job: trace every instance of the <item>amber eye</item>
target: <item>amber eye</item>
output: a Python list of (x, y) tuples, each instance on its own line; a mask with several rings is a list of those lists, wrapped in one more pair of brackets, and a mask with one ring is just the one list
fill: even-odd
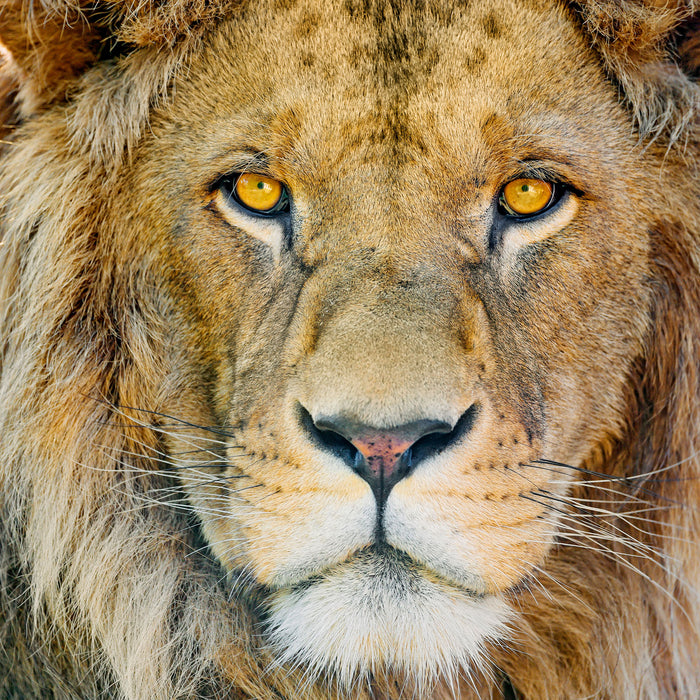
[(235, 199), (246, 208), (254, 212), (264, 214), (275, 214), (284, 211), (288, 208), (288, 196), (287, 191), (283, 184), (277, 180), (262, 175), (251, 173), (242, 173), (236, 177), (232, 193)]
[(547, 181), (530, 178), (520, 178), (511, 181), (505, 185), (500, 195), (499, 202), (505, 214), (515, 217), (529, 217), (544, 211), (555, 201), (555, 185)]

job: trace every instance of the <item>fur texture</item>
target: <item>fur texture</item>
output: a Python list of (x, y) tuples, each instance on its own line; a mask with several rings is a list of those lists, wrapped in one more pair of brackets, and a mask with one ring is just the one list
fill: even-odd
[[(1, 223), (0, 276), (0, 696), (72, 698), (501, 698), (512, 688), (524, 698), (688, 698), (700, 688), (700, 481), (700, 193), (697, 74), (700, 63), (697, 14), (687, 2), (421, 2), (410, 0), (243, 2), (5, 2), (0, 7)], [(438, 418), (454, 432), (395, 486), (381, 509), (370, 489), (313, 425), (337, 415), (381, 431)], [(250, 216), (227, 195), (227, 173), (258, 171), (286, 184), (295, 206), (288, 220)], [(524, 174), (561, 183), (561, 200), (545, 215), (522, 223), (503, 218), (496, 201), (503, 184)]]

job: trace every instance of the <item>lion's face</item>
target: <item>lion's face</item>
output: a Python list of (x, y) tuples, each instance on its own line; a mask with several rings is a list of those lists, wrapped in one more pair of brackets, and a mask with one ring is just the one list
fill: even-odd
[[(135, 158), (135, 173), (118, 197), (136, 212), (132, 225), (151, 241), (151, 258), (144, 262), (168, 301), (165, 319), (172, 347), (159, 411), (204, 429), (173, 426), (166, 445), (213, 552), (238, 586), (244, 579), (262, 588), (267, 636), (282, 658), (335, 669), (342, 678), (385, 663), (419, 674), (477, 659), (485, 641), (505, 637), (514, 595), (545, 560), (558, 529), (570, 527), (557, 506), (574, 477), (544, 461), (590, 466), (618, 436), (625, 382), (648, 321), (646, 213), (653, 203), (654, 183), (638, 161), (628, 119), (571, 17), (555, 2), (537, 4), (500, 0), (443, 13), (440, 9), (393, 13), (377, 1), (366, 15), (351, 2), (256, 3), (214, 34), (175, 85), (173, 102), (153, 116), (150, 136)], [(231, 195), (238, 172), (262, 175), (285, 187), (290, 205), (266, 216), (251, 213)], [(515, 217), (499, 202), (505, 184), (523, 178), (553, 183), (553, 200), (539, 215)]]

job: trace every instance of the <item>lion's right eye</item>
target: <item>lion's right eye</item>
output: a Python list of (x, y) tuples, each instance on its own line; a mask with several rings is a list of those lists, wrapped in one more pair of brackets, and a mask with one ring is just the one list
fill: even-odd
[(255, 214), (265, 216), (272, 216), (289, 211), (289, 195), (286, 187), (279, 181), (269, 177), (253, 173), (238, 173), (226, 178), (220, 185), (221, 189), (238, 204), (247, 210)]

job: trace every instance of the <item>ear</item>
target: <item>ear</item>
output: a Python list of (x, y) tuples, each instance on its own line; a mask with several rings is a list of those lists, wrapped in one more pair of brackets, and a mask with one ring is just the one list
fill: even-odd
[(693, 0), (580, 0), (572, 3), (602, 60), (603, 64), (611, 79), (619, 85), (636, 118), (641, 138), (664, 136), (671, 143), (680, 138), (687, 127), (694, 123), (700, 102), (700, 89), (696, 82), (700, 67), (700, 15), (693, 13)]
[(0, 41), (5, 50), (4, 60), (0, 66), (0, 97), (4, 117), (14, 114), (20, 117), (27, 116), (64, 95), (70, 81), (95, 62), (100, 46), (100, 35), (89, 26), (77, 3), (70, 6), (68, 2), (36, 3), (20, 0), (7, 0), (0, 10)]
[(10, 121), (24, 118), (55, 102), (65, 99), (73, 82), (84, 72), (102, 58), (123, 57), (144, 46), (171, 46), (192, 40), (240, 4), (240, 0), (94, 0), (4, 0), (0, 5), (0, 129)]

